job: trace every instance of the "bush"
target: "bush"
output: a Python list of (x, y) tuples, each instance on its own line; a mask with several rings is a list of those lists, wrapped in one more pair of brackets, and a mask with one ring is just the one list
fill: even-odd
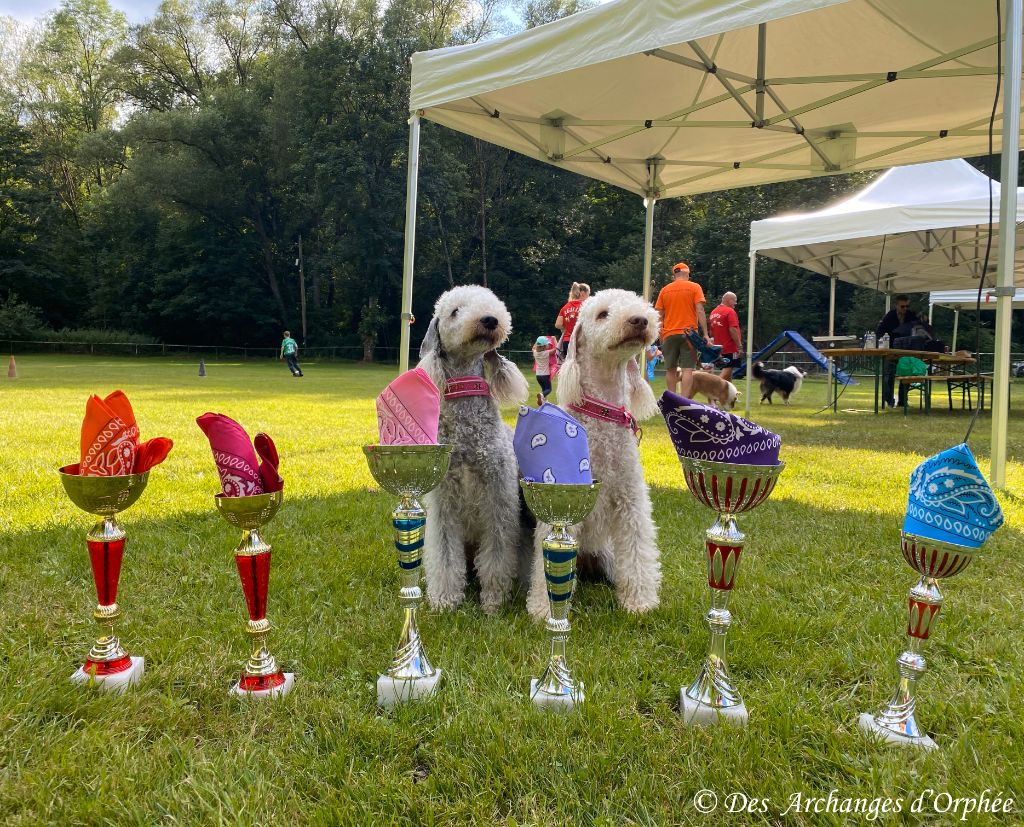
[(65, 328), (58, 331), (51, 331), (46, 334), (48, 340), (61, 343), (79, 343), (95, 345), (124, 344), (151, 345), (160, 344), (159, 340), (153, 337), (121, 330), (101, 329), (79, 329)]
[(0, 306), (0, 339), (36, 339), (45, 337), (50, 331), (43, 320), (39, 309), (19, 300), (15, 294), (10, 294)]

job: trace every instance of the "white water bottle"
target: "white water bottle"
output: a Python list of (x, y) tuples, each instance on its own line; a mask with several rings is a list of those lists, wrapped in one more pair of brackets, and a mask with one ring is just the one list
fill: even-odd
[(864, 349), (872, 349), (876, 348), (876, 342), (874, 333), (869, 332), (864, 335)]
[(890, 345), (890, 337), (888, 333), (885, 333), (881, 338), (877, 346), (882, 349), (888, 349)]

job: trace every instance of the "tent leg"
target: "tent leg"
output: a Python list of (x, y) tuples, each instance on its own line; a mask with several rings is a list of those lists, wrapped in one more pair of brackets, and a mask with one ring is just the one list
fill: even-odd
[(952, 334), (952, 340), (950, 348), (951, 352), (956, 352), (957, 348), (958, 328), (960, 310), (958, 308), (954, 310), (954, 318)]
[[(828, 333), (829, 337), (835, 336), (835, 301), (836, 295), (837, 277), (833, 275), (830, 279), (829, 314), (829, 320)], [(827, 394), (826, 404), (835, 408), (835, 390), (833, 386), (834, 379), (833, 374), (833, 361), (830, 355), (827, 361), (827, 380), (826, 382)], [(831, 340), (828, 345), (830, 349), (834, 344)]]
[(755, 289), (756, 250), (752, 250), (749, 254), (750, 261), (749, 269), (747, 324), (746, 362), (744, 414), (746, 418), (750, 417), (752, 393), (752, 374), (753, 336)]
[(409, 369), (410, 340), (411, 336), (410, 323), (412, 316), (412, 302), (418, 183), (420, 124), (420, 115), (414, 112), (409, 119), (409, 139), (405, 228), (405, 242), (403, 262), (403, 279), (402, 290), (399, 371), (404, 372)]
[[(642, 296), (646, 303), (651, 303), (651, 283), (653, 248), (653, 236), (654, 214), (656, 199), (652, 194), (644, 199), (644, 203), (646, 211), (645, 221)], [(639, 365), (643, 378), (647, 377), (647, 348), (641, 351)]]
[(1009, 367), (1016, 232), (1020, 112), (1021, 74), (1022, 0), (1008, 0), (1006, 13), (1004, 83), (1000, 182), (1001, 186), (999, 227), (995, 350), (993, 372), (991, 453), (991, 484), (998, 488), (1005, 488), (1009, 399)]
[(654, 213), (656, 200), (653, 196), (644, 199), (646, 211), (644, 246), (642, 295), (646, 302), (651, 302), (651, 279), (652, 269)]

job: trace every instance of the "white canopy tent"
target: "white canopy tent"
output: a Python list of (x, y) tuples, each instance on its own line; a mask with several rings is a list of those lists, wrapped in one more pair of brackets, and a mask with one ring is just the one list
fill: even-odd
[[(814, 212), (773, 217), (751, 223), (750, 251), (834, 278), (888, 294), (974, 288), (976, 294), (979, 282), (994, 288), (996, 270), (995, 243), (987, 274), (981, 273), (990, 223), (990, 182), (997, 211), (1001, 187), (961, 158), (892, 168), (852, 197)], [(1015, 281), (1024, 287), (1024, 236), (1017, 241), (1014, 268)], [(1017, 188), (1017, 222), (1024, 221), (1024, 188)]]
[[(929, 318), (931, 322), (935, 307), (945, 307), (954, 311), (954, 320), (952, 333), (951, 348), (956, 351), (959, 323), (959, 315), (961, 310), (976, 310), (978, 306), (978, 290), (968, 290), (936, 291), (929, 294)], [(997, 297), (993, 289), (983, 289), (981, 297), (981, 310), (996, 310)], [(1011, 298), (1011, 305), (1013, 309), (1024, 309), (1024, 289), (1018, 288)]]
[[(987, 127), (998, 71), (995, 3), (954, 0), (618, 0), (508, 38), (414, 54), (412, 61), (410, 139), (400, 365), (407, 370), (412, 293), (420, 118), (425, 118), (550, 163), (643, 195), (647, 209), (642, 293), (649, 299), (654, 204), (659, 198), (988, 152)], [(1020, 127), (1020, 0), (1007, 0), (1005, 95), (1015, 102), (1005, 114), (1001, 138), (1014, 162), (1001, 177), (1015, 189)]]

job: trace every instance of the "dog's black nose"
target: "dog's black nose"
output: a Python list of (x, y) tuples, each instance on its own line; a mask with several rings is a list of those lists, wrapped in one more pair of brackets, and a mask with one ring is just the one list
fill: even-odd
[(487, 330), (492, 331), (498, 326), (498, 321), (495, 317), (491, 316), (487, 316), (480, 319), (480, 322)]
[(644, 316), (634, 316), (628, 320), (631, 325), (638, 328), (642, 329), (648, 327), (648, 319)]

